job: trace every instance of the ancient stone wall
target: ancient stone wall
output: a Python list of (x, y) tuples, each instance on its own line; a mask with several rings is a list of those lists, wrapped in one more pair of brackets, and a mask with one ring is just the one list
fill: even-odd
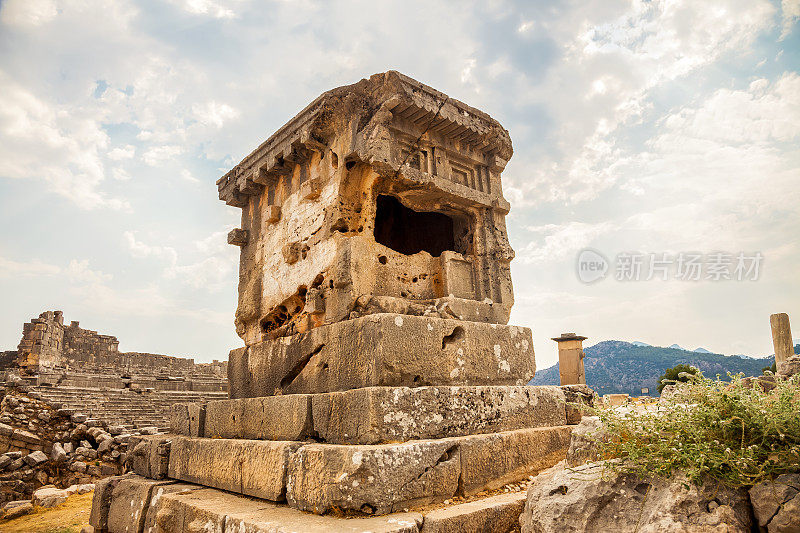
[[(23, 337), (15, 354), (15, 365), (26, 374), (37, 376), (40, 383), (61, 386), (125, 388), (134, 385), (139, 388), (152, 388), (164, 390), (226, 391), (227, 361), (196, 364), (193, 359), (157, 354), (134, 352), (118, 352), (119, 342), (116, 337), (81, 328), (76, 320), (65, 326), (62, 311), (47, 311), (23, 326)], [(11, 358), (7, 355), (0, 362)]]

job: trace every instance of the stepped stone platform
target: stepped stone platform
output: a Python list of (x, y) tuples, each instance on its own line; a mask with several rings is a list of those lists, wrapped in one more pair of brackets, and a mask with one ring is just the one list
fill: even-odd
[(525, 481), (565, 458), (572, 428), (581, 415), (570, 403), (592, 397), (578, 387), (526, 387), (536, 368), (531, 330), (506, 324), (513, 302), (509, 263), (513, 257), (504, 222), (510, 205), (503, 197), (500, 175), (512, 153), (508, 132), (491, 117), (397, 72), (387, 72), (320, 96), (217, 182), (220, 199), (242, 210), (242, 226), (228, 234), (229, 243), (241, 247), (236, 329), (245, 346), (231, 351), (228, 362), (229, 399), (178, 404), (171, 409), (169, 434), (130, 437), (127, 451), (133, 473), (110, 478), (96, 489), (90, 523), (101, 533), (384, 531), (388, 532), (504, 532), (517, 530)]

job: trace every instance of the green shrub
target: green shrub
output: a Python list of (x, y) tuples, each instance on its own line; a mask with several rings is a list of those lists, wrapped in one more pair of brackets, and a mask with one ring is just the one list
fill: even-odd
[(667, 369), (663, 375), (658, 380), (658, 392), (660, 394), (666, 385), (676, 382), (688, 382), (691, 378), (691, 376), (698, 374), (700, 371), (695, 367), (685, 364), (679, 364), (674, 367)]
[(671, 400), (659, 403), (654, 407), (639, 406), (629, 410), (601, 409), (596, 411), (605, 426), (606, 439), (597, 439), (601, 457), (623, 459), (606, 463), (609, 468), (637, 474), (643, 477), (653, 474), (668, 478), (677, 470), (685, 472), (691, 481), (698, 484), (709, 477), (733, 487), (749, 486), (787, 472), (800, 472), (800, 375), (778, 383), (772, 391), (765, 391), (751, 379), (743, 380), (742, 375), (730, 376), (731, 382), (707, 379), (700, 372)]

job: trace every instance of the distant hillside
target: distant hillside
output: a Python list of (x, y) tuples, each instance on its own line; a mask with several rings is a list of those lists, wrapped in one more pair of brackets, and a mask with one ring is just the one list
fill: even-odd
[[(714, 377), (718, 374), (725, 378), (728, 372), (735, 373), (741, 372), (748, 376), (761, 375), (763, 367), (772, 365), (774, 357), (758, 359), (699, 352), (680, 349), (649, 346), (638, 346), (631, 343), (619, 341), (604, 341), (590, 347), (584, 348), (585, 356), (584, 363), (587, 379), (587, 384), (600, 394), (623, 393), (639, 396), (642, 388), (650, 388), (650, 395), (657, 395), (657, 380), (667, 369), (682, 363), (697, 366), (707, 377)], [(538, 371), (530, 384), (535, 385), (559, 385), (559, 370), (557, 365)]]

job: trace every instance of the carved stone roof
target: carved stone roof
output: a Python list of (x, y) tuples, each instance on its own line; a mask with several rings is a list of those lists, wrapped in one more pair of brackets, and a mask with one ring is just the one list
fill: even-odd
[[(357, 118), (357, 129), (361, 131), (387, 121), (392, 115), (418, 125), (427, 131), (441, 135), (488, 156), (497, 158), (502, 168), (513, 152), (509, 134), (498, 122), (487, 114), (396, 71), (388, 71), (350, 85), (330, 90), (321, 95), (279, 129), (256, 149), (217, 181), (220, 199), (231, 205), (242, 207), (246, 204), (246, 196), (259, 193), (264, 185), (291, 171), (292, 162), (300, 159), (310, 150), (323, 151), (333, 136), (341, 132)], [(370, 154), (360, 153), (359, 157), (368, 161)], [(390, 112), (381, 114), (382, 109)]]

